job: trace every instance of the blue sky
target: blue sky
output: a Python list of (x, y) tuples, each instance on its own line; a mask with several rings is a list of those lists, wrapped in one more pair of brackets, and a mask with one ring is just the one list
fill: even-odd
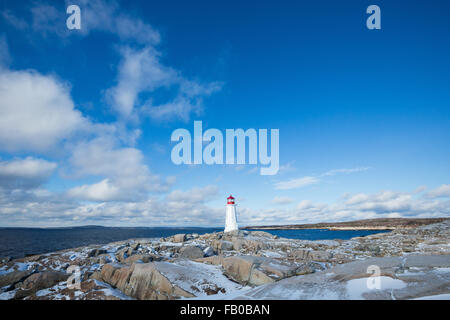
[[(337, 221), (382, 217), (434, 217), (450, 215), (450, 26), (448, 1), (262, 1), (257, 3), (237, 1), (16, 1), (0, 0), (0, 226), (61, 226), (91, 224), (127, 226), (222, 226), (225, 213), (225, 198), (231, 193), (237, 198), (240, 225)], [(202, 120), (204, 128), (280, 129), (280, 171), (275, 176), (260, 176), (257, 165), (175, 166), (171, 160), (171, 133), (178, 128), (193, 130), (194, 120)], [(81, 10), (82, 30), (67, 30), (66, 6), (77, 3)], [(366, 8), (375, 3), (381, 8), (381, 30), (368, 30)]]

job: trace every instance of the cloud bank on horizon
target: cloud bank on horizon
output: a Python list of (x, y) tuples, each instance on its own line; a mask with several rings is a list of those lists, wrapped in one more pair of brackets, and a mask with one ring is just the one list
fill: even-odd
[[(326, 70), (311, 70), (300, 61), (291, 67), (300, 75), (283, 74), (278, 55), (289, 50), (289, 46), (268, 48), (264, 40), (247, 38), (252, 28), (244, 23), (245, 17), (235, 17), (239, 28), (228, 33), (205, 17), (199, 17), (194, 4), (185, 12), (186, 16), (197, 21), (178, 19), (180, 12), (171, 12), (169, 6), (150, 9), (151, 4), (127, 4), (112, 0), (69, 1), (78, 4), (82, 11), (82, 29), (74, 32), (65, 28), (65, 7), (48, 1), (3, 2), (0, 8), (0, 88), (0, 226), (67, 226), (93, 224), (112, 226), (223, 226), (225, 214), (225, 198), (230, 192), (237, 197), (240, 225), (289, 224), (341, 221), (382, 217), (435, 217), (450, 216), (449, 123), (450, 96), (447, 88), (450, 72), (435, 80), (439, 82), (430, 92), (423, 91), (419, 97), (404, 98), (402, 91), (423, 83), (406, 83), (407, 71), (395, 106), (374, 108), (359, 96), (355, 96), (352, 88), (343, 96), (325, 86), (324, 92), (339, 99), (334, 106), (316, 96), (299, 77), (305, 76), (316, 87), (322, 86), (320, 80), (311, 78), (311, 72), (340, 73), (332, 67)], [(190, 127), (197, 118), (208, 126), (225, 128), (280, 127), (281, 166), (277, 176), (259, 176), (255, 166), (175, 166), (170, 159), (170, 131), (180, 127)], [(440, 69), (450, 71), (450, 63), (444, 59), (450, 45), (448, 40), (443, 45)], [(342, 81), (352, 83), (374, 75), (349, 75)], [(405, 136), (404, 130), (415, 125), (422, 135)], [(322, 65), (327, 58), (319, 44), (317, 62)], [(258, 81), (260, 77), (272, 79), (270, 90)], [(414, 107), (410, 118), (405, 121), (404, 108)], [(353, 45), (344, 42), (349, 52), (355, 49)], [(345, 105), (362, 103), (353, 109)], [(448, 23), (441, 32), (450, 32)], [(261, 10), (272, 11), (265, 4)], [(293, 84), (299, 92), (289, 90)], [(259, 58), (254, 50), (262, 50)]]

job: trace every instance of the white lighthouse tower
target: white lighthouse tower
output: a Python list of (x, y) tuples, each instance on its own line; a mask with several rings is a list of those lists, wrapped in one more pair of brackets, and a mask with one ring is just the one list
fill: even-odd
[(238, 227), (236, 215), (236, 211), (235, 198), (230, 195), (227, 199), (226, 213), (225, 228), (224, 232), (229, 232), (233, 231), (238, 230)]

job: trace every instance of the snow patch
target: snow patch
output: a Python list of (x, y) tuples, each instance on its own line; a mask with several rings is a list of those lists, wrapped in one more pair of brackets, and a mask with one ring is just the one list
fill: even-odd
[(209, 290), (223, 289), (225, 291), (212, 295), (216, 297), (226, 293), (233, 292), (242, 288), (242, 286), (230, 280), (223, 274), (220, 266), (210, 265), (188, 260), (180, 260), (173, 263), (161, 262), (159, 264), (163, 267), (157, 269), (173, 284), (188, 292), (192, 293), (198, 297), (206, 297)]
[(18, 289), (13, 290), (9, 291), (8, 291), (0, 294), (0, 300), (9, 300), (13, 298), (15, 294)]
[[(363, 294), (368, 292), (375, 291), (381, 291), (399, 289), (406, 287), (406, 283), (401, 280), (385, 276), (378, 277), (369, 277), (349, 280), (346, 285), (347, 292), (350, 299), (355, 300), (359, 300), (364, 299)], [(379, 281), (380, 285), (380, 289), (372, 288), (371, 290), (368, 286), (368, 281), (373, 281)]]

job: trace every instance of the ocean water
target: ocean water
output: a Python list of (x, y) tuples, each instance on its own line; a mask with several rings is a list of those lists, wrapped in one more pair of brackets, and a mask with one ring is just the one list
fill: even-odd
[(302, 229), (298, 230), (260, 230), (276, 235), (280, 237), (293, 239), (312, 240), (330, 240), (337, 239), (346, 240), (350, 239), (354, 237), (360, 237), (367, 236), (372, 234), (389, 232), (389, 230), (339, 230), (317, 229)]
[[(91, 227), (57, 228), (0, 228), (0, 257), (8, 257), (17, 258), (35, 254), (39, 254), (94, 244), (102, 244), (135, 238), (152, 238), (167, 237), (179, 233), (195, 233), (202, 234), (223, 231), (223, 228), (164, 228), (160, 227), (150, 228), (122, 228), (100, 227), (93, 226)], [(349, 239), (353, 237), (362, 236), (387, 231), (333, 231), (321, 229), (312, 229), (308, 230), (262, 230), (282, 237), (296, 239), (316, 240), (331, 239)]]

